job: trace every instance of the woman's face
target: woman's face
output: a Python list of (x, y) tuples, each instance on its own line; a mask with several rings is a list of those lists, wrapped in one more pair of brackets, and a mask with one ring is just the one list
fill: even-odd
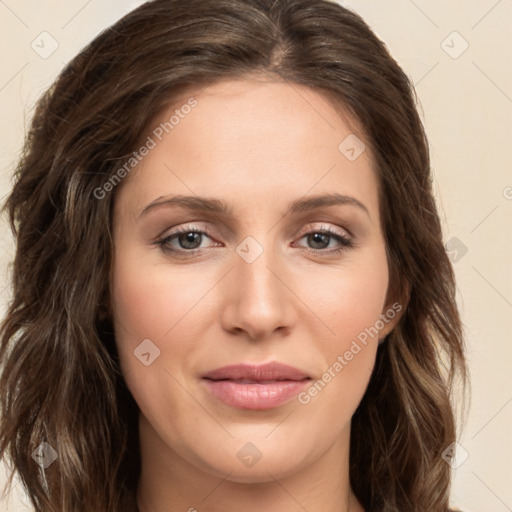
[[(371, 155), (360, 132), (349, 126), (320, 93), (302, 86), (275, 82), (225, 81), (184, 96), (168, 110), (152, 126), (135, 170), (117, 191), (114, 215), (115, 258), (111, 286), (116, 341), (126, 382), (141, 411), (141, 429), (152, 442), (152, 457), (177, 462), (238, 482), (259, 482), (292, 474), (330, 456), (334, 464), (348, 449), (351, 418), (365, 392), (374, 364), (378, 342), (392, 329), (399, 315), (385, 300), (389, 280), (384, 239), (380, 227), (377, 178), (371, 167)], [(280, 363), (297, 369), (291, 373), (279, 368), (250, 369), (266, 363)], [(231, 365), (249, 365), (235, 370), (214, 370)]]

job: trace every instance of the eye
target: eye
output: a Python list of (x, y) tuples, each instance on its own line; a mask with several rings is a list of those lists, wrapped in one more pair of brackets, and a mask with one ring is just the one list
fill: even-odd
[[(349, 249), (353, 247), (354, 245), (352, 238), (327, 226), (321, 226), (321, 228), (316, 230), (310, 231), (302, 234), (301, 239), (306, 238), (308, 243), (314, 247), (308, 247), (307, 249), (318, 253), (322, 252), (332, 254), (336, 254)], [(326, 250), (332, 241), (337, 243), (339, 247)]]
[[(201, 246), (206, 237), (211, 239), (208, 231), (198, 229), (194, 226), (183, 226), (176, 229), (160, 240), (156, 241), (155, 244), (161, 247), (162, 251), (177, 257), (188, 257), (196, 255), (209, 247)], [(321, 226), (320, 229), (304, 232), (299, 239), (307, 239), (308, 244), (313, 246), (304, 249), (317, 253), (325, 253), (331, 255), (345, 251), (355, 246), (352, 238), (327, 226)], [(328, 248), (334, 240), (338, 247)], [(220, 246), (221, 244), (214, 242), (213, 247)]]
[(205, 237), (210, 238), (207, 231), (197, 229), (196, 227), (188, 226), (184, 226), (175, 230), (162, 239), (156, 242), (164, 252), (172, 253), (179, 256), (183, 255), (187, 256), (191, 254), (195, 254), (205, 248), (200, 246)]

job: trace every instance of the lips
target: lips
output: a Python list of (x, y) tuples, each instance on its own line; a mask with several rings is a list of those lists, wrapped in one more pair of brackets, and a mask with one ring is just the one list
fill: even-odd
[(273, 408), (285, 403), (300, 392), (308, 384), (311, 379), (307, 374), (291, 366), (275, 362), (261, 365), (252, 365), (244, 364), (225, 366), (208, 372), (202, 376), (203, 381), (212, 395), (226, 404), (237, 408), (259, 410)]
[(246, 383), (265, 383), (277, 381), (299, 381), (310, 377), (296, 368), (280, 363), (272, 362), (261, 365), (252, 365), (244, 364), (225, 366), (209, 372), (203, 375), (203, 378), (214, 380), (225, 380), (250, 381)]

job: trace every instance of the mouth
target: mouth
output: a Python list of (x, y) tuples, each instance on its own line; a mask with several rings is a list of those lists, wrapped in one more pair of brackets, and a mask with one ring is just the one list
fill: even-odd
[(274, 362), (261, 365), (253, 365), (243, 364), (226, 366), (209, 372), (203, 375), (202, 379), (211, 395), (215, 398), (230, 406), (242, 409), (261, 410), (270, 409), (282, 405), (290, 400), (306, 387), (312, 379), (303, 372), (293, 367), (279, 363)]

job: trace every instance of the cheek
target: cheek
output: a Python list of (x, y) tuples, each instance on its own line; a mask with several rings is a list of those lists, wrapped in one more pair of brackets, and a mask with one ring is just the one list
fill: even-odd
[(207, 283), (202, 284), (196, 280), (191, 281), (190, 274), (162, 263), (149, 265), (135, 253), (134, 257), (124, 257), (116, 261), (112, 285), (112, 297), (114, 317), (120, 328), (118, 341), (121, 345), (146, 338), (163, 339), (170, 333), (187, 314), (191, 307), (199, 301), (206, 291)]
[(319, 269), (309, 275), (308, 279), (303, 281), (299, 292), (303, 297), (307, 297), (308, 306), (315, 312), (328, 335), (323, 338), (326, 343), (326, 350), (332, 354), (344, 350), (348, 343), (369, 328), (375, 325), (384, 309), (388, 283), (388, 275), (387, 262), (384, 248), (379, 248), (371, 253), (358, 255), (354, 260), (349, 259), (335, 272)]
[[(202, 333), (206, 332), (211, 321), (210, 317), (203, 312), (209, 297), (205, 297), (211, 286), (211, 279), (206, 276), (201, 279), (194, 278), (193, 271), (162, 263), (148, 263), (147, 254), (140, 254), (137, 249), (131, 250), (126, 249), (115, 263), (111, 290), (116, 344), (126, 382), (135, 399), (143, 409), (145, 404), (156, 403), (160, 400), (170, 403), (170, 396), (161, 396), (165, 387), (174, 386), (175, 382), (166, 370), (170, 371), (181, 383), (183, 375), (190, 372), (191, 356)], [(152, 361), (147, 367), (137, 356), (149, 352), (150, 356), (146, 358)], [(152, 354), (159, 354), (154, 359)], [(147, 347), (142, 351), (141, 346)]]
[[(185, 360), (191, 345), (180, 332), (183, 322), (179, 323), (190, 309), (189, 303), (198, 295), (187, 288), (184, 279), (164, 265), (149, 265), (142, 260), (135, 251), (126, 251), (116, 261), (112, 281), (111, 292), (116, 344), (126, 384), (145, 417), (154, 417), (154, 405), (159, 404), (157, 414), (166, 417), (176, 405), (174, 401), (179, 395), (178, 385), (174, 389), (174, 381), (166, 370), (171, 370), (173, 375), (181, 382), (181, 375), (175, 375), (170, 363), (172, 359)], [(161, 341), (172, 339), (172, 358), (170, 348)]]
[[(359, 258), (357, 264), (351, 264), (335, 274), (331, 274), (327, 285), (323, 287), (312, 286), (315, 280), (311, 279), (303, 293), (308, 296), (314, 305), (311, 309), (317, 313), (323, 325), (328, 327), (329, 334), (318, 338), (326, 365), (322, 374), (315, 375), (319, 382), (304, 399), (314, 401), (318, 407), (331, 406), (353, 413), (365, 391), (373, 369), (378, 346), (380, 319), (384, 308), (388, 282), (387, 262), (384, 249), (373, 252), (367, 259), (363, 257)], [(348, 419), (342, 415), (339, 419), (342, 422)], [(322, 395), (318, 401), (315, 397)], [(315, 334), (310, 333), (314, 340)]]

